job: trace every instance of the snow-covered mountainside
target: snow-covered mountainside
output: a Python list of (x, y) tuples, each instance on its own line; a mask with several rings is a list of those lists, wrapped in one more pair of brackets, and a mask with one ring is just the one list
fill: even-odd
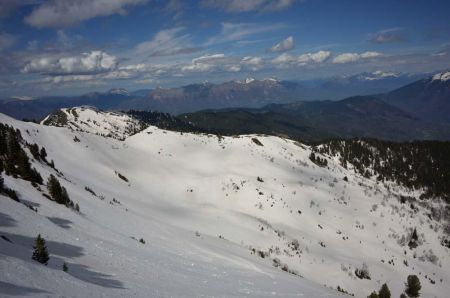
[[(139, 125), (124, 116), (82, 108), (62, 110), (67, 120), (63, 126), (47, 118), (43, 123), (60, 127), (21, 122), (0, 114), (0, 122), (17, 128), (26, 142), (45, 148), (47, 160), (54, 160), (53, 166), (33, 158), (32, 165), (41, 174), (45, 184), (50, 174), (55, 175), (74, 203), (79, 204), (79, 212), (49, 200), (46, 185), (37, 185), (2, 173), (6, 186), (18, 192), (20, 203), (0, 194), (0, 296), (141, 297), (346, 297), (337, 288), (362, 298), (386, 282), (394, 297), (398, 297), (403, 290), (407, 275), (418, 275), (422, 284), (421, 297), (446, 297), (450, 289), (450, 249), (441, 245), (444, 223), (430, 218), (427, 204), (441, 207), (439, 201), (418, 202), (420, 191), (410, 191), (393, 183), (383, 183), (355, 174), (351, 167), (341, 168), (337, 157), (321, 156), (327, 160), (327, 166), (321, 167), (310, 160), (311, 148), (293, 141), (276, 137), (250, 135), (227, 137), (166, 131), (152, 126), (132, 135), (124, 127)], [(40, 233), (47, 242), (50, 259), (47, 267), (31, 259), (33, 240)], [(105, 138), (111, 128), (116, 138)], [(67, 273), (61, 269), (65, 261), (68, 267)], [(26, 148), (29, 158), (34, 155)]]
[(432, 77), (432, 81), (442, 81), (444, 82), (450, 80), (450, 71), (446, 71), (448, 72), (444, 72), (436, 74)]
[(72, 130), (81, 131), (100, 135), (110, 137), (121, 140), (140, 131), (146, 127), (139, 121), (125, 114), (110, 112), (103, 112), (91, 107), (75, 107), (73, 108), (69, 108), (61, 109), (56, 112), (51, 114), (41, 121), (41, 125), (48, 125), (62, 127), (66, 127)]

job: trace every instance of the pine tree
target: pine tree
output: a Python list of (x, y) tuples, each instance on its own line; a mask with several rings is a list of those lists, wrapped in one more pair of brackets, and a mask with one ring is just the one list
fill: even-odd
[(375, 292), (373, 292), (366, 298), (379, 298), (378, 294), (374, 291)]
[(407, 278), (407, 280), (405, 292), (410, 298), (416, 298), (420, 296), (421, 285), (420, 282), (419, 278), (415, 275), (409, 275)]
[(40, 151), (40, 156), (45, 162), (47, 155), (47, 153), (45, 148), (43, 146)]
[(386, 283), (384, 283), (381, 288), (378, 294), (378, 297), (381, 298), (390, 298), (391, 296), (390, 290), (389, 289)]
[(59, 182), (55, 176), (51, 174), (49, 178), (47, 183), (47, 187), (49, 191), (50, 195), (57, 203), (64, 204), (62, 196), (62, 190), (61, 186)]
[(66, 272), (68, 271), (68, 267), (66, 262), (64, 262), (62, 268), (63, 271)]
[[(61, 203), (66, 205), (70, 205), (71, 202), (68, 194), (66, 189), (63, 187), (61, 187)], [(73, 206), (73, 203), (72, 204)]]
[(49, 255), (45, 244), (45, 240), (42, 238), (40, 234), (39, 234), (35, 240), (35, 243), (33, 247), (33, 252), (32, 259), (43, 264), (47, 265), (49, 260)]
[(400, 296), (400, 298), (407, 298), (407, 297), (403, 292)]

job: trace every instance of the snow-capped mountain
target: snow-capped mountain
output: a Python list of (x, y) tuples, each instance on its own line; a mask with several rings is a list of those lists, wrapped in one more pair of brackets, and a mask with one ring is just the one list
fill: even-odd
[(139, 121), (125, 114), (113, 112), (101, 112), (95, 108), (91, 107), (74, 107), (76, 108), (61, 109), (49, 115), (41, 121), (41, 125), (48, 125), (68, 128), (74, 131), (81, 131), (123, 140), (128, 137), (145, 128), (145, 125)]
[(428, 120), (436, 122), (450, 123), (450, 72), (449, 71), (436, 74), (415, 82), (393, 91), (385, 95), (386, 101), (390, 104), (394, 105), (422, 119)]
[(384, 71), (379, 70), (374, 72), (368, 73), (364, 73), (358, 76), (359, 79), (361, 80), (365, 80), (370, 81), (383, 79), (390, 78), (398, 78), (401, 74), (395, 72), (385, 71)]
[(130, 95), (129, 91), (123, 88), (112, 88), (114, 89), (110, 89), (107, 93), (111, 94), (115, 94), (120, 95), (128, 96)]
[(444, 82), (450, 80), (450, 71), (448, 71), (446, 72), (438, 73), (433, 76), (432, 79), (434, 81), (442, 81)]
[[(444, 211), (443, 202), (418, 200), (421, 190), (409, 190), (392, 182), (382, 182), (368, 174), (364, 177), (354, 172), (351, 164), (344, 168), (339, 164), (339, 157), (316, 153), (327, 162), (325, 167), (311, 160), (311, 147), (284, 138), (252, 135), (229, 137), (168, 131), (151, 126), (139, 132), (123, 133), (130, 123), (136, 123), (122, 115), (83, 108), (61, 110), (67, 122), (53, 121), (51, 115), (41, 124), (21, 122), (0, 114), (0, 122), (19, 130), (26, 153), (45, 182), (51, 173), (57, 178), (70, 197), (81, 208), (78, 212), (49, 200), (45, 185), (32, 184), (20, 178), (2, 174), (5, 186), (18, 192), (20, 203), (0, 195), (0, 294), (11, 295), (98, 297), (197, 297), (201, 296), (230, 297), (346, 297), (342, 292), (354, 293), (356, 297), (365, 297), (384, 283), (388, 284), (394, 297), (398, 297), (403, 290), (406, 277), (411, 274), (419, 276), (422, 283), (421, 297), (445, 297), (450, 289), (450, 249), (442, 245), (445, 222), (430, 216), (430, 206)], [(39, 233), (46, 239), (50, 257), (48, 267), (31, 260), (33, 240)], [(30, 143), (45, 149), (47, 162), (31, 154)], [(69, 269), (66, 273), (61, 269), (64, 261)], [(415, 247), (407, 247), (413, 238)], [(110, 138), (120, 132), (122, 137)], [(103, 133), (112, 128), (111, 134)]]

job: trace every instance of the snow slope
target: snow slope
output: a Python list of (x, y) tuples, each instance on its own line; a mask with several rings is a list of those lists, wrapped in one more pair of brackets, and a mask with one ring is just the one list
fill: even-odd
[(446, 81), (450, 80), (450, 71), (446, 72), (444, 72), (436, 74), (432, 77), (432, 81), (436, 81), (436, 80), (445, 82)]
[[(98, 130), (61, 128), (21, 122), (0, 114), (0, 121), (20, 129), (26, 141), (46, 147), (48, 156), (63, 175), (57, 178), (67, 189), (72, 200), (80, 205), (80, 214), (47, 199), (26, 181), (5, 176), (5, 185), (19, 192), (21, 200), (36, 207), (38, 213), (5, 197), (0, 197), (0, 233), (14, 243), (0, 239), (0, 295), (90, 297), (339, 297), (338, 287), (363, 298), (386, 282), (395, 297), (399, 296), (409, 273), (418, 275), (422, 283), (422, 297), (445, 297), (450, 288), (449, 249), (440, 245), (443, 223), (429, 220), (426, 206), (402, 204), (398, 198), (399, 193), (418, 197), (419, 192), (410, 192), (393, 184), (385, 185), (356, 175), (338, 165), (337, 160), (329, 159), (327, 168), (321, 168), (309, 161), (310, 147), (277, 137), (245, 136), (220, 138), (213, 136), (172, 132), (150, 127), (121, 141), (101, 136)], [(51, 259), (47, 267), (31, 260), (32, 241), (40, 232), (48, 242)], [(88, 118), (106, 127), (117, 120), (109, 114), (84, 108), (77, 110), (78, 117), (73, 119), (79, 128)], [(406, 244), (415, 226), (420, 236), (418, 249), (410, 250)], [(355, 278), (355, 269), (362, 268), (364, 262), (368, 267), (371, 280)], [(34, 165), (45, 179), (55, 170), (35, 161)], [(280, 261), (291, 274), (273, 266), (274, 258)], [(61, 271), (63, 261), (68, 263), (69, 273)], [(121, 180), (119, 173), (129, 181)], [(85, 186), (96, 193), (86, 191)]]
[(42, 120), (41, 124), (57, 126), (62, 127), (66, 127), (72, 130), (81, 131), (123, 140), (127, 137), (145, 128), (144, 124), (128, 115), (114, 112), (103, 112), (91, 107), (75, 107), (62, 109), (55, 113), (51, 114)]

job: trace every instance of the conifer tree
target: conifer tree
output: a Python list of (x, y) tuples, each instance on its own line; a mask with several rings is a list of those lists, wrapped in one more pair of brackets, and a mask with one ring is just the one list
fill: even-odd
[(66, 262), (64, 262), (62, 268), (63, 271), (66, 272), (68, 271), (68, 267)]
[(373, 292), (366, 298), (379, 298), (378, 294), (374, 291), (375, 292)]
[(405, 292), (410, 298), (416, 298), (420, 296), (421, 284), (419, 278), (415, 275), (409, 275), (407, 278), (407, 280)]
[(40, 156), (45, 162), (47, 155), (47, 153), (45, 148), (43, 146), (40, 151)]
[(52, 174), (51, 174), (49, 178), (47, 183), (47, 187), (49, 191), (51, 197), (58, 203), (62, 204), (64, 203), (62, 199), (62, 190), (59, 182), (56, 177)]
[(389, 289), (386, 283), (384, 283), (381, 288), (378, 294), (378, 297), (381, 298), (390, 298), (391, 296), (390, 290)]
[(35, 243), (33, 247), (33, 252), (32, 259), (43, 264), (47, 265), (49, 260), (49, 256), (46, 245), (45, 244), (45, 240), (41, 237), (40, 233), (35, 240)]

